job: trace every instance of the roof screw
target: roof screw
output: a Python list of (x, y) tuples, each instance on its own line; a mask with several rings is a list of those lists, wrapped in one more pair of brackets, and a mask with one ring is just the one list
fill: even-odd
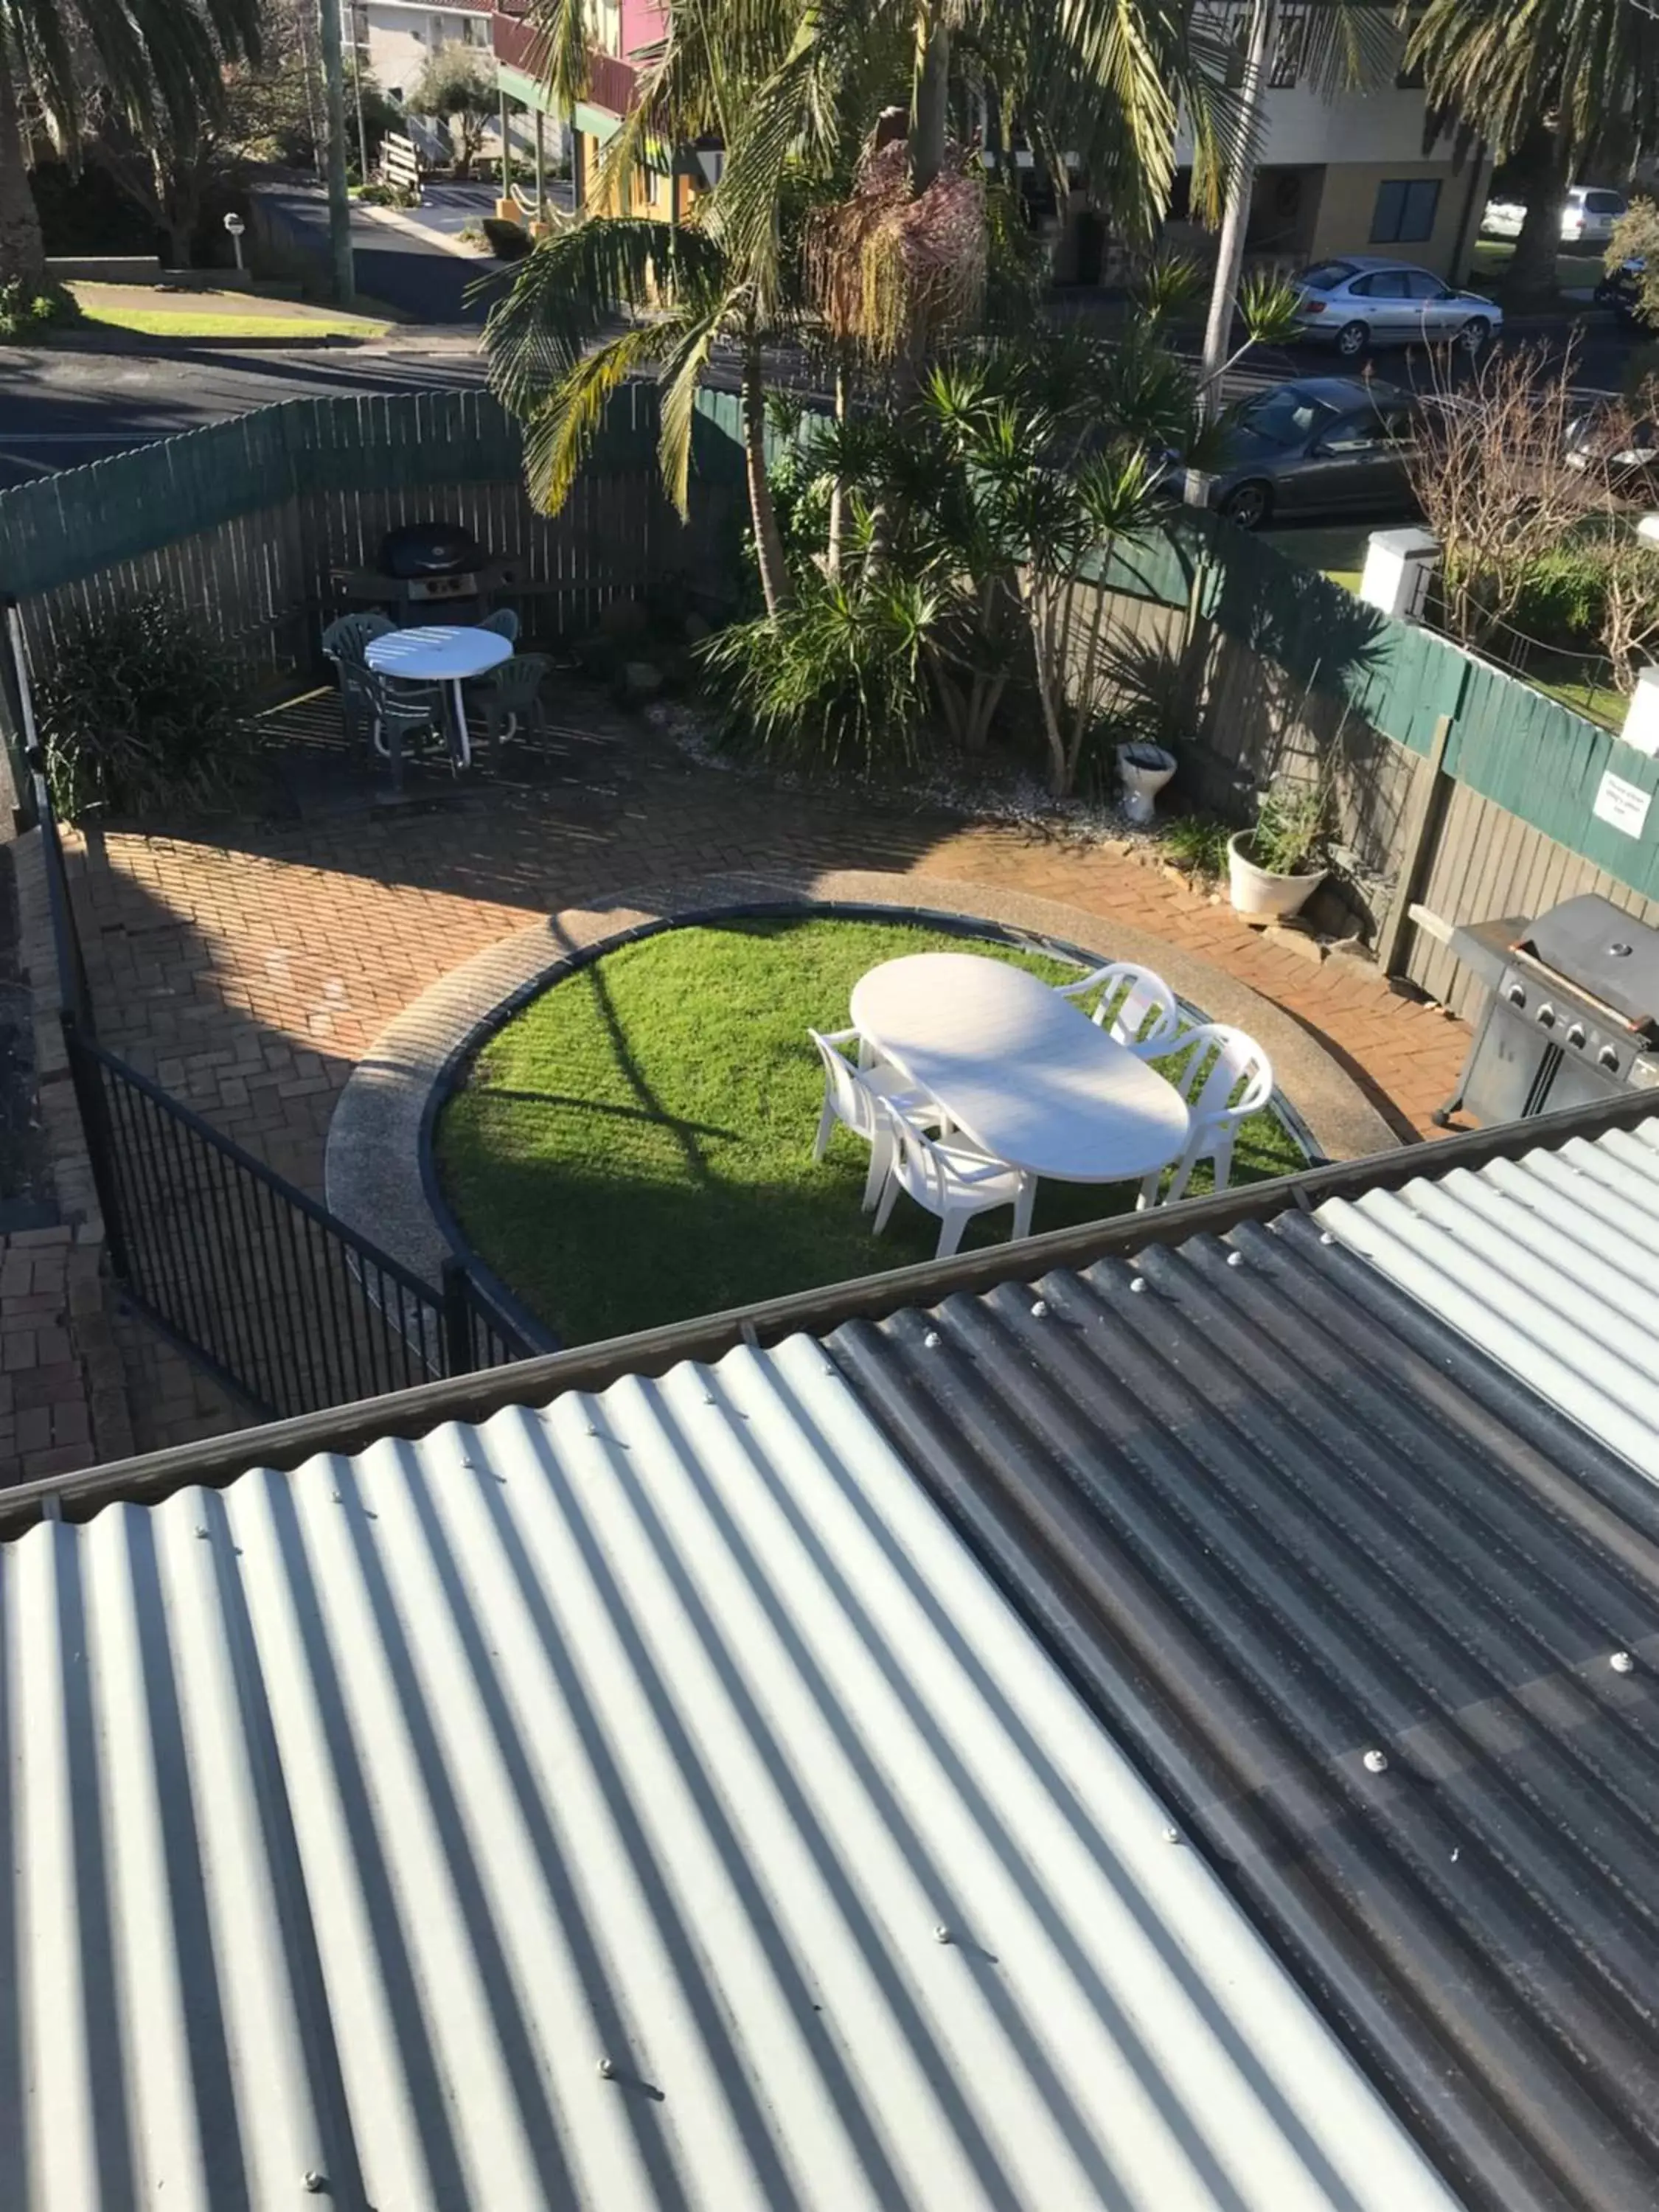
[(951, 1945), (954, 1940), (953, 1931), (947, 1923), (941, 1923), (935, 1925), (933, 1931), (935, 1941), (942, 1945)]
[(1244, 1255), (1240, 1252), (1235, 1250), (1229, 1253), (1227, 1260), (1227, 1264), (1231, 1267), (1242, 1267), (1244, 1263)]
[(338, 1503), (343, 1503), (341, 1492), (337, 1490), (331, 1493), (332, 1502)]
[(925, 1348), (932, 1349), (938, 1348), (942, 1341), (938, 1331), (929, 1330), (924, 1334), (923, 1344)]
[(615, 2078), (617, 2070), (615, 2062), (608, 2057), (604, 2057), (598, 2061), (598, 2073), (601, 2078), (608, 2080)]
[(1179, 1844), (1182, 1840), (1180, 1830), (1172, 1824), (1164, 1826), (1162, 1832), (1162, 1838), (1167, 1845)]
[(597, 1437), (599, 1434), (599, 1430), (597, 1424), (590, 1420), (586, 1425), (586, 1434), (591, 1437)]
[(713, 1391), (705, 1391), (703, 1397), (703, 1403), (708, 1406), (715, 1406), (718, 1402), (716, 1395)]
[(1621, 1674), (1628, 1674), (1634, 1671), (1636, 1663), (1633, 1656), (1626, 1650), (1618, 1650), (1612, 1654), (1609, 1660), (1609, 1664), (1613, 1670)]
[(198, 1525), (195, 1529), (195, 1534), (198, 1539), (208, 1539), (210, 1535), (210, 1529), (205, 1525)]
[(1364, 1755), (1363, 1763), (1366, 1770), (1373, 1773), (1381, 1773), (1388, 1769), (1389, 1763), (1387, 1754), (1380, 1749), (1374, 1748), (1366, 1750)]
[(1039, 1319), (1045, 1317), (1049, 1310), (1046, 1301), (1039, 1297), (1033, 1304), (1030, 1309), (1032, 1317)]
[(1131, 1291), (1134, 1293), (1144, 1292), (1146, 1287), (1146, 1279), (1139, 1277), (1132, 1279), (1129, 1287)]
[(321, 2172), (314, 2169), (307, 2171), (302, 2177), (302, 2188), (307, 2193), (323, 2194), (327, 2187), (326, 2177)]
[(1321, 1232), (1320, 1240), (1321, 1244), (1326, 1246), (1333, 1246), (1336, 1241), (1333, 1233), (1328, 1231)]

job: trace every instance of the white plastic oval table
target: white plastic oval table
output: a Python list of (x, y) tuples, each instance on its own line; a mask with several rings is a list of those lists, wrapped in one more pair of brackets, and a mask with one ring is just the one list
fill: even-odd
[(1139, 1179), (1178, 1158), (1188, 1134), (1188, 1109), (1176, 1087), (1036, 976), (1007, 963), (969, 954), (923, 953), (884, 963), (866, 973), (853, 991), (850, 1016), (860, 1036), (941, 1106), (956, 1126), (999, 1160), (1041, 1177), (1085, 1183)]
[(471, 767), (471, 754), (462, 685), (513, 656), (514, 643), (498, 631), (474, 625), (424, 625), (390, 630), (370, 641), (364, 653), (367, 665), (377, 672), (404, 681), (440, 683), (451, 688), (457, 757), (462, 768)]

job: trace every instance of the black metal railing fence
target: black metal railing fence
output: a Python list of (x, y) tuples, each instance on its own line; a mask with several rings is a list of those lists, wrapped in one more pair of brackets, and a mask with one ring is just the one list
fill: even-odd
[(93, 1001), (65, 859), (34, 720), (15, 608), (9, 610), (9, 689), (25, 736), (25, 811), (40, 831), (64, 1034), (113, 1274), (128, 1300), (170, 1340), (257, 1413), (271, 1418), (303, 1413), (522, 1358), (531, 1348), (457, 1261), (447, 1264), (434, 1289), (97, 1041)]

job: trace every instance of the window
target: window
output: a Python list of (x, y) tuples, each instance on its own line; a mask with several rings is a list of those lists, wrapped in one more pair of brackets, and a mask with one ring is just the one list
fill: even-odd
[(1372, 413), (1343, 417), (1326, 433), (1321, 442), (1323, 452), (1334, 454), (1365, 452), (1376, 448), (1385, 442), (1383, 426), (1376, 415)]
[(1406, 296), (1415, 301), (1431, 301), (1446, 296), (1448, 289), (1442, 280), (1427, 271), (1407, 271)]
[(590, 18), (592, 42), (600, 52), (615, 56), (621, 53), (622, 28), (620, 0), (590, 0)]
[(462, 29), (462, 44), (482, 48), (490, 44), (489, 27), (486, 19), (481, 15), (470, 15), (463, 18)]
[(1239, 422), (1249, 433), (1267, 443), (1284, 447), (1298, 446), (1315, 435), (1334, 417), (1335, 410), (1310, 395), (1304, 389), (1293, 385), (1280, 387), (1248, 404), (1240, 412)]
[(1356, 273), (1352, 263), (1340, 261), (1328, 261), (1310, 267), (1297, 281), (1304, 289), (1318, 292), (1328, 292), (1340, 287)]
[(1583, 206), (1586, 212), (1596, 216), (1621, 216), (1626, 210), (1626, 203), (1621, 195), (1614, 191), (1591, 190), (1583, 193)]
[(1441, 190), (1439, 179), (1385, 181), (1378, 189), (1370, 236), (1371, 243), (1402, 243), (1427, 241), (1433, 234)]
[(1306, 11), (1301, 8), (1288, 8), (1279, 15), (1267, 82), (1271, 88), (1291, 88), (1297, 84), (1304, 60), (1307, 30)]
[(428, 34), (430, 45), (434, 53), (441, 51), (445, 43), (446, 24), (444, 16), (434, 13), (428, 19), (429, 27)]
[(1351, 287), (1352, 295), (1374, 300), (1402, 300), (1409, 296), (1407, 272), (1396, 270), (1380, 272), (1361, 278)]

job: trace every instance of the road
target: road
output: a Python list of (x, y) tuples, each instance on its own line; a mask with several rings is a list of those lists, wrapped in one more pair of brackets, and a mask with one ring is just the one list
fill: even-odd
[(418, 338), (394, 349), (356, 348), (282, 352), (194, 344), (186, 358), (8, 348), (0, 352), (0, 489), (288, 398), (348, 392), (419, 391), (481, 382), (483, 363), (474, 344), (441, 338), (423, 347)]
[[(361, 214), (356, 228), (360, 289), (419, 319), (382, 344), (280, 349), (206, 343), (138, 354), (63, 349), (0, 349), (0, 489), (285, 399), (339, 393), (414, 392), (476, 385), (483, 376), (476, 334), (487, 303), (470, 295), (480, 274), (497, 266), (440, 243), (488, 208), (488, 187), (440, 187), (427, 207), (399, 227)], [(1618, 391), (1624, 380), (1630, 343), (1602, 317), (1592, 317), (1583, 325), (1578, 380), (1586, 390)], [(1333, 373), (1334, 362), (1313, 349), (1263, 349), (1252, 354), (1226, 383), (1228, 398), (1290, 377)], [(325, 216), (317, 191), (293, 186), (276, 194), (297, 233), (325, 246)], [(1420, 350), (1376, 356), (1377, 374), (1395, 382), (1421, 382), (1427, 370)], [(731, 381), (722, 363), (713, 380)]]

